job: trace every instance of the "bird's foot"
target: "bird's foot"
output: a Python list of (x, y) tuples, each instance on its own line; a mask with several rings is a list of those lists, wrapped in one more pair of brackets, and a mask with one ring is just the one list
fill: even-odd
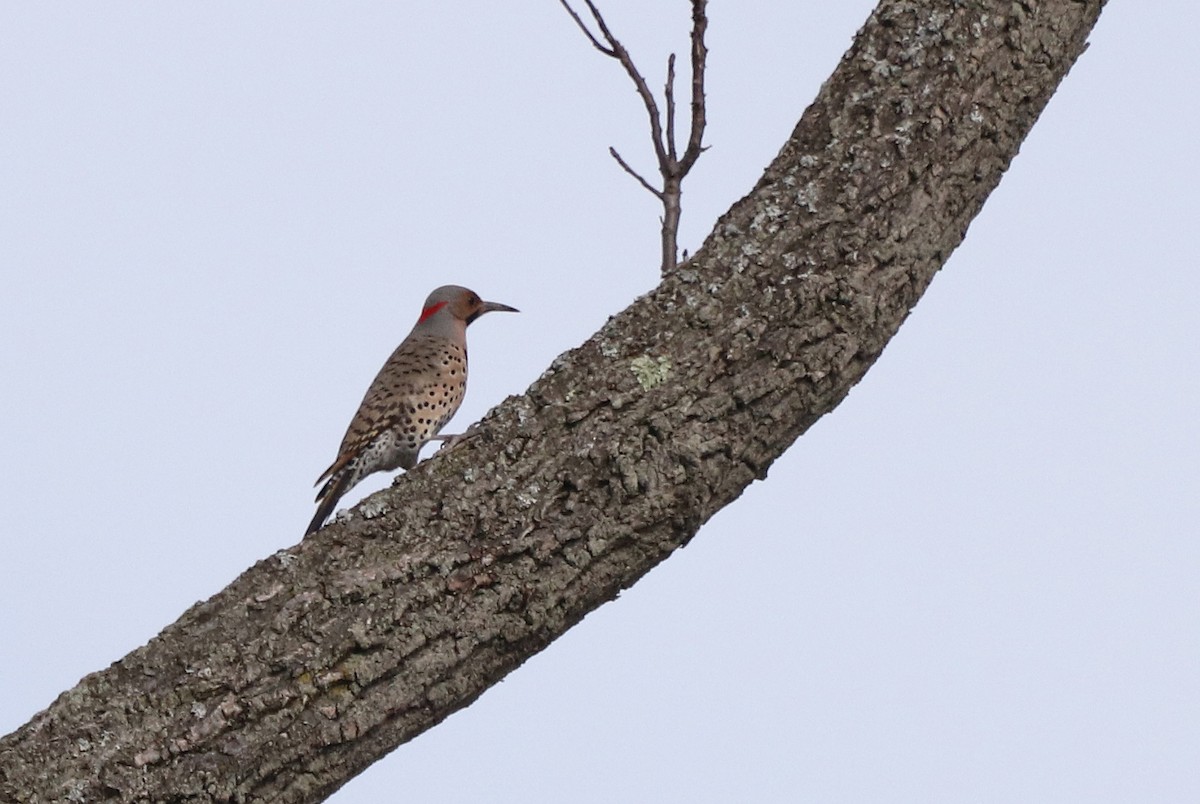
[(447, 451), (471, 438), (475, 437), (479, 431), (470, 431), (462, 434), (447, 434), (434, 436), (429, 440), (440, 440), (442, 444), (438, 451)]

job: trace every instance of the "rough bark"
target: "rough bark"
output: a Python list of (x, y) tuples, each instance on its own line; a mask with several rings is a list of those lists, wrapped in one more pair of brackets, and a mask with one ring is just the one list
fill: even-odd
[(690, 539), (707, 519), (734, 499), (819, 417), (834, 408), (867, 370), (957, 244), (1073, 61), (1102, 9), (1103, 0), (884, 0), (760, 182), (723, 217), (698, 253), (579, 348), (560, 356), (524, 396), (509, 398), (486, 417), (477, 437), (422, 464), (327, 529), (262, 561), (123, 660), (87, 677), (0, 744), (0, 793), (5, 801), (319, 801), (380, 757), (463, 706)]

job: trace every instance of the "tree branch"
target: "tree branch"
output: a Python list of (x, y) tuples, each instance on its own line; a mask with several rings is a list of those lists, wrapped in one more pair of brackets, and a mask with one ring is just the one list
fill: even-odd
[(588, 30), (566, 0), (559, 0), (602, 53), (618, 61), (634, 83), (646, 109), (651, 127), (651, 136), (659, 163), (664, 163), (667, 158), (659, 112), (656, 101), (644, 78), (636, 67), (629, 52), (611, 31), (602, 15), (591, 0), (584, 0), (608, 46), (599, 45), (597, 37)]
[(683, 160), (678, 159), (675, 135), (675, 54), (670, 54), (664, 93), (666, 110), (665, 130), (655, 98), (627, 50), (614, 35), (592, 0), (585, 2), (607, 46), (603, 45), (566, 0), (559, 1), (595, 47), (603, 53), (619, 62), (633, 81), (649, 117), (652, 141), (663, 182), (662, 190), (654, 188), (609, 148), (619, 164), (662, 202), (664, 209), (661, 230), (661, 267), (664, 275), (676, 266), (678, 251), (677, 239), (681, 208), (682, 181), (703, 151), (702, 139), (706, 121), (704, 93), (704, 74), (707, 49), (703, 40), (707, 25), (706, 0), (692, 0), (693, 22), (691, 51), (693, 76), (691, 107), (692, 115), (689, 140)]
[(657, 198), (662, 199), (662, 192), (649, 183), (645, 178), (632, 168), (614, 148), (610, 146), (609, 150), (610, 154), (626, 172)]
[(89, 676), (0, 743), (0, 800), (318, 802), (383, 755), (458, 710), (687, 542), (714, 513), (735, 499), (807, 428), (837, 405), (865, 374), (960, 240), (1085, 42), (1103, 0), (1041, 0), (1036, 13), (1012, 15), (1009, 1), (883, 0), (755, 188), (727, 212), (689, 264), (616, 316), (586, 343), (560, 357), (524, 395), (508, 399), (485, 417), (476, 437), (419, 465), (331, 526), (264, 560), (118, 663)]
[[(594, 47), (606, 56), (616, 58), (617, 55), (614, 49), (604, 46), (590, 30), (570, 4), (565, 0), (559, 0), (560, 4), (562, 5)], [(588, 5), (594, 16), (598, 17), (598, 12), (592, 4), (588, 1)], [(601, 28), (604, 29), (603, 21), (600, 17)]]
[(693, 28), (691, 36), (692, 88), (691, 99), (691, 129), (684, 155), (679, 164), (682, 176), (688, 172), (705, 149), (702, 143), (706, 122), (705, 79), (707, 52), (705, 41), (707, 22), (704, 2), (693, 2)]
[[(666, 103), (666, 143), (668, 155), (667, 165), (662, 167), (678, 166), (675, 142), (675, 104), (674, 93), (675, 71), (675, 54), (673, 53), (668, 56), (667, 73), (664, 92)], [(664, 179), (668, 177), (664, 175)]]

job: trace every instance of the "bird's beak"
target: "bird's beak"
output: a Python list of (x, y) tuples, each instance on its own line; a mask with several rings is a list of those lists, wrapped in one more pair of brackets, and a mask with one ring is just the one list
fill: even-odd
[(496, 302), (482, 302), (477, 311), (466, 319), (468, 326), (485, 313), (494, 311), (515, 312), (520, 312), (516, 308)]

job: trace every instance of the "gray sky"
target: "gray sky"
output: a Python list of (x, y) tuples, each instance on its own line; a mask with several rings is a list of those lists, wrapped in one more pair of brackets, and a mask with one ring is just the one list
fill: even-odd
[[(959, 249), (868, 377), (685, 549), (462, 712), (368, 770), (332, 801), (543, 802), (1200, 801), (1200, 455), (1196, 257), (1199, 6), (1189, 0), (1110, 2), (1091, 42)], [(556, 3), (467, 3), (6, 3), (0, 11), (0, 386), (4, 529), (0, 590), (0, 733), (14, 729), (80, 678), (132, 650), (255, 561), (297, 541), (312, 513), (312, 481), (328, 464), (363, 391), (435, 286), (453, 281), (524, 310), (471, 327), (472, 387), (451, 431), (461, 430), (657, 281), (657, 207), (605, 154), (609, 144), (649, 171), (644, 114), (620, 69), (591, 50)], [(712, 2), (708, 151), (686, 185), (682, 244), (694, 251), (721, 212), (752, 187), (875, 3)], [(610, 20), (658, 86), (666, 52), (685, 49), (687, 3), (604, 0)]]

